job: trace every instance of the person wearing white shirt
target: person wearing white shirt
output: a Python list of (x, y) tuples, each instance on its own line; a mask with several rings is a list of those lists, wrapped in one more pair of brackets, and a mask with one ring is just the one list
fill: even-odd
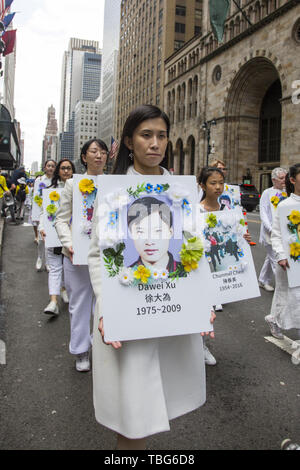
[[(272, 335), (278, 339), (283, 339), (283, 335), (281, 329), (287, 330), (296, 328), (298, 339), (300, 339), (300, 287), (295, 287), (291, 288), (288, 286), (287, 271), (290, 267), (286, 252), (284, 248), (280, 224), (280, 219), (278, 213), (275, 214), (271, 238), (272, 247), (274, 251), (276, 262), (276, 270), (275, 272), (276, 286), (270, 314), (265, 317), (265, 320), (268, 324)], [(281, 203), (281, 207), (286, 207), (290, 206), (292, 208), (298, 205), (300, 211), (300, 163), (292, 166), (287, 177), (287, 190), (289, 197)], [(298, 238), (300, 235), (300, 230), (298, 224)]]
[[(38, 233), (37, 246), (38, 244), (38, 255), (36, 263), (36, 268), (37, 272), (41, 272), (43, 269), (44, 264), (47, 271), (47, 258), (45, 248), (45, 243), (42, 238), (40, 233)], [(51, 159), (46, 161), (44, 169), (45, 174), (37, 178), (43, 185), (45, 188), (50, 186), (55, 169), (57, 163)], [(39, 220), (34, 220), (32, 223), (37, 226), (39, 225)], [(41, 191), (42, 194), (42, 188)]]
[(273, 187), (266, 189), (262, 194), (260, 202), (260, 216), (261, 222), (260, 239), (260, 243), (265, 246), (267, 254), (263, 265), (259, 275), (259, 286), (270, 292), (274, 291), (274, 287), (272, 285), (273, 276), (275, 275), (276, 263), (275, 257), (271, 242), (272, 225), (277, 206), (281, 198), (286, 197), (284, 192), (285, 186), (285, 179), (287, 172), (285, 169), (278, 167), (273, 170), (271, 176)]

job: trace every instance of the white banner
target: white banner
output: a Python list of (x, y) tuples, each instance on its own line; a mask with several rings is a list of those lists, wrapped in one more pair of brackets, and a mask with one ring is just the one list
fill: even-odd
[(289, 287), (291, 288), (300, 286), (300, 209), (299, 204), (295, 203), (294, 205), (279, 205), (277, 210), (279, 211), (280, 225), (282, 236), (283, 244), (290, 268), (287, 269), (288, 283)]
[(46, 235), (45, 241), (45, 245), (47, 248), (58, 247), (62, 246), (57, 234), (54, 224), (56, 217), (57, 211), (60, 205), (61, 195), (63, 188), (51, 188), (43, 190), (43, 214), (44, 228)]
[(205, 241), (205, 246), (206, 258), (210, 267), (210, 278), (214, 285), (214, 305), (223, 304), (261, 296), (260, 295), (257, 278), (250, 246), (243, 236), (246, 232), (245, 222), (241, 208), (237, 207), (236, 209), (213, 212), (201, 213), (199, 216)]
[(73, 265), (87, 265), (87, 260), (91, 236), (92, 221), (94, 209), (94, 205), (98, 189), (97, 176), (75, 174), (73, 177), (73, 205), (72, 228), (73, 250), (74, 248)]
[(196, 222), (197, 200), (197, 187), (195, 177), (189, 176), (144, 176), (109, 176), (99, 177), (100, 192), (99, 197), (99, 220), (98, 224), (101, 255), (102, 283), (102, 312), (104, 319), (105, 341), (129, 340), (189, 334), (212, 330), (210, 318), (214, 295), (209, 274), (209, 267), (204, 255), (202, 234), (197, 232)]

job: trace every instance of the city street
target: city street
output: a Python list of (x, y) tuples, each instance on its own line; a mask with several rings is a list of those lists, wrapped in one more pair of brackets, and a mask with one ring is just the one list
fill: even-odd
[[(47, 272), (35, 272), (36, 252), (33, 228), (27, 224), (17, 226), (6, 224), (4, 228), (0, 280), (1, 284), (0, 335), (2, 350), (0, 365), (0, 450), (106, 450), (115, 448), (115, 434), (95, 421), (92, 397), (92, 373), (79, 373), (75, 371), (74, 358), (68, 353), (69, 323), (67, 307), (62, 305), (60, 315), (55, 319), (42, 313), (48, 301)], [(269, 313), (273, 294), (261, 289), (261, 297), (225, 305), (223, 312), (218, 313), (215, 325), (215, 340), (209, 340), (209, 346), (217, 361), (217, 366), (207, 366), (207, 401), (203, 407), (171, 422), (171, 431), (148, 438), (148, 450), (232, 450), (279, 450), (282, 440), (289, 437), (294, 442), (300, 442), (300, 366), (292, 363), (291, 354), (264, 338), (270, 335), (264, 316)], [(264, 250), (258, 243), (260, 223), (257, 212), (248, 214), (249, 231), (257, 245), (252, 247), (257, 273), (264, 262)], [(201, 289), (195, 295), (195, 303), (201, 304)], [(288, 338), (295, 339), (293, 330), (286, 332)]]

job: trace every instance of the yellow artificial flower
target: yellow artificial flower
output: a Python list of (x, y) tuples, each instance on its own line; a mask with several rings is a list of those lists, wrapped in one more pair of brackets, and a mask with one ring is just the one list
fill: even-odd
[(278, 196), (273, 196), (271, 199), (271, 203), (273, 204), (276, 209), (278, 205), (280, 201), (280, 200)]
[(198, 263), (196, 261), (186, 262), (188, 261), (183, 261), (182, 263), (184, 267), (184, 270), (187, 272), (191, 272), (192, 270), (196, 270), (198, 267)]
[(290, 245), (290, 256), (294, 258), (298, 258), (300, 255), (300, 243), (296, 242)]
[(287, 193), (285, 192), (283, 192), (281, 193), (282, 197), (287, 198)]
[(84, 178), (86, 179), (82, 179), (79, 184), (79, 189), (82, 193), (86, 193), (91, 194), (95, 189), (94, 181), (91, 179)]
[(37, 194), (34, 198), (34, 200), (39, 207), (41, 207), (43, 203), (43, 199), (39, 196)]
[(217, 218), (215, 214), (210, 213), (208, 217), (206, 218), (206, 222), (210, 228), (214, 228), (217, 224)]
[(134, 275), (135, 279), (140, 280), (143, 284), (147, 284), (148, 282), (148, 278), (151, 277), (151, 273), (149, 269), (145, 268), (145, 266), (141, 265), (140, 265), (134, 273)]
[(201, 239), (195, 237), (188, 239), (187, 244), (182, 244), (182, 249), (179, 254), (180, 254), (180, 259), (183, 266), (186, 272), (190, 272), (192, 270), (196, 270), (198, 267), (198, 262), (203, 255), (203, 245)]
[(297, 225), (300, 224), (300, 212), (296, 210), (293, 210), (289, 216), (288, 215), (288, 219), (292, 222), (293, 225)]
[(50, 200), (55, 202), (59, 200), (60, 198), (60, 196), (58, 192), (57, 191), (53, 191), (49, 194), (49, 198)]

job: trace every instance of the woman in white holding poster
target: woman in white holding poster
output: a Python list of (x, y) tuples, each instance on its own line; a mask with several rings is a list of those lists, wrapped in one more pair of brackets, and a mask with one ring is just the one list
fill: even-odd
[[(73, 265), (73, 254), (74, 256), (72, 229), (73, 223), (73, 184), (74, 178), (67, 180), (61, 196), (61, 204), (56, 216), (55, 227), (63, 248), (62, 252), (64, 255), (64, 273), (65, 285), (69, 300), (70, 326), (71, 331), (69, 349), (70, 353), (76, 356), (76, 370), (79, 372), (85, 372), (90, 370), (89, 350), (91, 344), (90, 323), (93, 307), (94, 296), (91, 284), (87, 265)], [(103, 174), (107, 159), (108, 151), (106, 144), (101, 140), (97, 139), (93, 139), (85, 143), (81, 151), (81, 162), (86, 167), (86, 171), (85, 175), (95, 176)]]
[[(91, 279), (96, 297), (96, 307), (94, 319), (93, 352), (93, 391), (96, 420), (103, 425), (115, 431), (118, 436), (117, 448), (121, 450), (136, 449), (145, 449), (145, 438), (150, 435), (169, 430), (169, 420), (198, 408), (204, 403), (206, 398), (205, 373), (202, 338), (198, 334), (119, 342), (104, 344), (105, 323), (102, 317), (101, 264), (97, 218), (96, 214), (93, 223), (92, 237), (89, 255), (89, 266)], [(130, 175), (168, 175), (168, 171), (161, 166), (166, 154), (170, 125), (167, 115), (155, 106), (143, 105), (132, 111), (125, 124), (119, 151), (113, 174)]]
[[(56, 247), (54, 248), (46, 248), (49, 268), (48, 283), (50, 301), (44, 310), (44, 313), (50, 315), (59, 315), (58, 297), (60, 296), (65, 303), (68, 303), (68, 299), (66, 291), (63, 285), (63, 256), (61, 247)], [(67, 180), (72, 177), (75, 172), (75, 167), (72, 161), (68, 159), (62, 159), (57, 165), (49, 188), (53, 188), (52, 195), (54, 201), (59, 200), (59, 194), (55, 190), (55, 189), (64, 187)], [(46, 238), (46, 234), (44, 224), (44, 212), (42, 209), (40, 216), (39, 231), (44, 242)], [(55, 217), (56, 206), (52, 203), (49, 209), (48, 217)]]
[[(289, 198), (281, 202), (273, 222), (271, 240), (277, 263), (275, 275), (276, 286), (270, 314), (264, 317), (269, 326), (271, 334), (278, 339), (283, 339), (283, 335), (281, 330), (297, 329), (298, 337), (300, 340), (300, 286), (289, 288), (287, 272), (290, 268), (291, 263), (295, 263), (300, 264), (300, 163), (290, 167), (289, 172), (286, 177), (286, 187)], [(288, 224), (290, 228), (291, 237), (289, 260), (287, 256), (287, 252), (284, 246), (284, 238), (280, 221), (280, 212), (290, 207), (291, 213)]]

